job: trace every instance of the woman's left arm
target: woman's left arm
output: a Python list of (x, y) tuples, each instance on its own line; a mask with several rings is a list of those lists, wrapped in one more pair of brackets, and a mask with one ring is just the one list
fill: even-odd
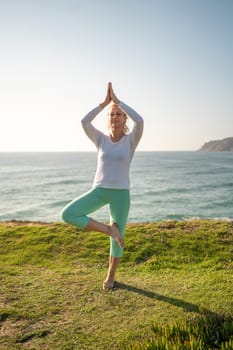
[(112, 85), (113, 84), (109, 83), (109, 92), (111, 100), (115, 103), (132, 119), (134, 123), (133, 129), (131, 133), (131, 134), (133, 137), (134, 148), (136, 148), (141, 138), (143, 131), (144, 122), (142, 117), (133, 109), (123, 102), (118, 99), (113, 90)]
[(133, 120), (134, 124), (132, 132), (134, 140), (134, 143), (135, 149), (141, 138), (143, 131), (144, 122), (142, 117), (132, 108), (123, 102), (121, 101), (119, 101), (119, 107)]

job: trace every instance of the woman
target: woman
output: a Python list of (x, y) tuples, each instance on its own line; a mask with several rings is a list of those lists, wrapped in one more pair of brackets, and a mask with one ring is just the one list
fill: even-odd
[[(129, 184), (129, 170), (131, 161), (143, 131), (143, 119), (131, 108), (117, 98), (113, 90), (111, 83), (108, 83), (106, 98), (100, 105), (89, 112), (82, 120), (82, 125), (87, 135), (95, 144), (98, 152), (98, 159), (97, 168), (92, 189), (82, 196), (74, 200), (63, 209), (61, 216), (64, 221), (87, 231), (93, 231), (105, 233), (110, 236), (110, 248), (109, 267), (106, 279), (103, 283), (103, 289), (112, 289), (114, 286), (114, 281), (116, 270), (123, 252), (124, 244), (123, 238), (130, 205)], [(93, 126), (92, 121), (110, 102), (111, 104), (108, 114), (109, 135), (105, 135)], [(87, 215), (95, 211), (106, 204), (110, 205), (110, 224), (105, 224), (95, 220)], [(128, 129), (126, 125), (127, 115), (133, 120), (134, 124), (132, 130), (128, 133)]]

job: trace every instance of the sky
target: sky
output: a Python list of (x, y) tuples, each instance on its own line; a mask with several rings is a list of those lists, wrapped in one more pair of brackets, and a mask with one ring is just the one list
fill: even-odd
[[(82, 117), (104, 100), (107, 84), (111, 80), (117, 97), (133, 108), (144, 118), (145, 126), (144, 133), (138, 151), (197, 150), (207, 141), (233, 136), (233, 0), (66, 0), (0, 0), (0, 151), (94, 151), (95, 147), (87, 137), (81, 127), (80, 121)], [(107, 111), (105, 110), (96, 117), (95, 125), (103, 131), (107, 131)]]

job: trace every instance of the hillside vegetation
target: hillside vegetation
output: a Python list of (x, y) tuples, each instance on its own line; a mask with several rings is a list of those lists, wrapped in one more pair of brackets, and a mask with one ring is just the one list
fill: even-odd
[(207, 142), (200, 148), (200, 151), (215, 152), (221, 152), (226, 151), (233, 152), (233, 137), (229, 137), (221, 140), (215, 140)]
[(102, 291), (102, 282), (106, 276), (109, 245), (108, 237), (97, 233), (86, 233), (62, 223), (22, 223), (18, 222), (0, 223), (0, 281), (1, 285), (0, 304), (0, 350), (31, 349), (36, 350), (109, 349), (233, 349), (232, 259), (233, 253), (233, 222), (195, 220), (188, 222), (169, 221), (156, 223), (128, 224), (126, 235), (126, 247), (117, 276), (116, 289), (110, 292)]

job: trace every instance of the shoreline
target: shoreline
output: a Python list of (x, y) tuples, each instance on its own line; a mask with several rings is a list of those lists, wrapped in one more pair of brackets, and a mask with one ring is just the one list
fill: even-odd
[[(155, 221), (135, 222), (129, 222), (128, 221), (127, 226), (134, 225), (144, 225), (151, 224), (172, 223), (177, 223), (208, 222), (222, 222), (233, 223), (233, 218), (198, 218), (192, 217), (194, 218), (180, 220), (176, 219), (171, 219)], [(54, 222), (48, 222), (36, 220), (37, 221), (29, 220), (22, 220), (13, 219), (9, 220), (0, 220), (0, 225), (21, 226), (48, 226), (56, 224), (62, 224), (67, 225), (66, 223), (53, 221)]]

